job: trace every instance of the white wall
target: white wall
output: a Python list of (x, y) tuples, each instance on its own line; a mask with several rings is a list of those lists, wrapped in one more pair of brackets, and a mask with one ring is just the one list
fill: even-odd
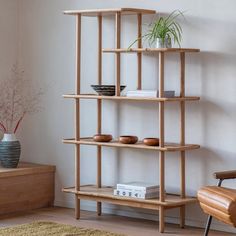
[[(43, 101), (44, 110), (39, 114), (27, 117), (24, 121), (19, 133), (23, 149), (22, 160), (40, 163), (57, 165), (56, 184), (56, 204), (63, 206), (73, 206), (73, 196), (69, 196), (61, 192), (62, 186), (72, 186), (74, 182), (74, 151), (73, 146), (61, 144), (61, 138), (73, 136), (73, 101), (63, 100), (61, 94), (73, 92), (74, 88), (75, 60), (75, 19), (70, 16), (63, 16), (62, 11), (66, 9), (76, 9), (122, 7), (137, 7), (154, 9), (161, 12), (168, 13), (176, 9), (185, 11), (186, 21), (182, 22), (184, 33), (183, 47), (190, 47), (199, 48), (203, 51), (197, 55), (187, 55), (186, 81), (186, 94), (201, 96), (201, 102), (187, 103), (186, 132), (186, 141), (190, 143), (199, 143), (202, 148), (197, 151), (187, 152), (187, 170), (186, 177), (188, 194), (195, 195), (197, 190), (204, 185), (217, 183), (211, 176), (214, 171), (235, 168), (236, 112), (235, 106), (236, 96), (236, 70), (235, 63), (236, 59), (235, 48), (236, 30), (235, 32), (236, 17), (235, 10), (236, 4), (234, 0), (221, 1), (199, 0), (159, 0), (155, 1), (149, 0), (119, 0), (114, 1), (104, 0), (97, 1), (93, 0), (84, 1), (80, 0), (19, 0), (19, 60), (26, 72), (26, 76), (33, 79), (39, 85), (44, 87), (46, 92)], [(153, 104), (128, 103), (120, 104), (106, 100), (103, 112), (103, 133), (112, 133), (115, 138), (121, 134), (132, 134), (137, 135), (141, 138), (158, 135), (158, 118), (157, 107)], [(104, 149), (103, 168), (103, 183), (112, 185), (119, 181), (135, 180), (158, 181), (158, 158), (156, 153), (145, 151)], [(96, 83), (96, 41), (97, 31), (95, 18), (84, 18), (83, 22), (82, 53), (83, 62), (82, 79), (82, 92), (93, 92), (89, 85)], [(83, 147), (81, 163), (83, 167), (81, 173), (82, 183), (95, 183), (96, 169), (95, 147)], [(81, 136), (90, 136), (96, 132), (96, 107), (94, 101), (83, 101), (82, 106)], [(16, 30), (12, 33), (8, 24), (0, 22), (1, 32), (6, 30), (8, 34), (12, 34), (10, 44), (7, 37), (0, 45), (0, 50), (4, 50), (0, 55), (4, 62), (0, 63), (1, 67), (8, 66), (16, 55)], [(166, 159), (166, 181), (167, 191), (176, 192), (179, 186), (179, 164), (177, 154), (169, 154)], [(166, 110), (166, 140), (171, 141), (177, 141), (179, 134), (179, 118), (177, 104), (168, 104)], [(158, 69), (156, 56), (144, 56), (143, 68), (144, 88), (155, 88), (157, 84)], [(130, 88), (135, 88), (136, 82), (136, 55), (123, 55), (122, 60), (122, 84), (126, 84)], [(166, 72), (166, 89), (178, 89), (178, 72), (177, 55), (169, 55), (167, 59)], [(131, 17), (126, 17), (122, 23), (123, 32), (122, 37), (124, 47), (129, 45), (136, 37), (135, 20)], [(107, 16), (104, 20), (104, 32), (103, 47), (114, 47), (114, 19)], [(114, 83), (114, 55), (104, 55), (103, 83)], [(203, 226), (205, 218), (196, 204), (195, 206), (187, 206), (187, 224)], [(144, 211), (128, 208), (119, 208), (106, 205), (106, 211), (155, 219), (158, 217), (152, 212), (139, 213)], [(10, 24), (16, 29), (16, 17), (15, 1), (1, 0), (0, 4), (11, 12)], [(169, 222), (176, 222), (178, 217), (178, 210), (173, 210), (166, 213)], [(94, 204), (90, 202), (84, 202), (83, 209), (94, 209)], [(227, 230), (230, 229), (215, 222), (213, 227)], [(144, 17), (146, 23), (151, 21), (152, 17)], [(229, 181), (229, 186), (235, 187), (235, 183)], [(7, 42), (8, 50), (4, 46)]]
[(13, 0), (5, 1), (7, 0), (0, 0), (0, 30), (1, 34), (0, 39), (0, 79), (6, 78), (8, 75), (9, 71), (11, 68), (12, 64), (16, 62), (18, 50), (18, 31), (17, 33), (18, 25), (18, 6), (17, 1)]

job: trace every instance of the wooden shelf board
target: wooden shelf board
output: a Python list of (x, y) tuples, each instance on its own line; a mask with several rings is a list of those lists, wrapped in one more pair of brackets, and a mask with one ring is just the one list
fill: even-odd
[(145, 9), (131, 8), (115, 8), (113, 9), (96, 9), (78, 10), (70, 10), (64, 11), (64, 14), (71, 15), (76, 15), (80, 14), (83, 16), (91, 16), (108, 15), (113, 15), (117, 13), (121, 13), (122, 15), (126, 15), (143, 14), (154, 14), (157, 12), (154, 10)]
[(106, 53), (157, 53), (162, 52), (171, 53), (176, 52), (174, 53), (187, 52), (200, 52), (200, 49), (188, 48), (132, 48), (130, 49), (124, 48), (120, 49), (103, 49), (103, 52)]
[(72, 94), (67, 94), (62, 96), (65, 98), (84, 99), (91, 99), (110, 100), (118, 100), (137, 101), (148, 101), (159, 102), (164, 101), (169, 102), (188, 101), (196, 101), (200, 100), (200, 97), (194, 96), (180, 97), (166, 98), (162, 98), (144, 97), (135, 97), (117, 96), (101, 96), (93, 94), (82, 94), (78, 95)]
[(161, 151), (180, 151), (191, 150), (200, 148), (200, 145), (191, 144), (181, 145), (173, 143), (165, 143), (165, 145), (164, 147), (154, 146), (149, 146), (145, 145), (141, 142), (140, 141), (135, 144), (123, 144), (117, 141), (113, 140), (110, 142), (96, 142), (90, 137), (88, 138), (82, 138), (78, 141), (77, 141), (74, 139), (65, 139), (64, 138), (63, 143), (68, 144), (78, 144), (89, 145), (104, 146), (111, 147), (130, 148), (143, 149)]
[(64, 192), (69, 193), (73, 193), (77, 195), (79, 199), (90, 200), (105, 202), (120, 205), (150, 209), (158, 210), (160, 205), (161, 206), (165, 206), (167, 208), (171, 208), (178, 207), (191, 203), (197, 202), (197, 198), (191, 197), (181, 198), (180, 196), (171, 194), (166, 194), (166, 198), (165, 202), (158, 201), (160, 200), (158, 199), (140, 199), (128, 197), (124, 197), (118, 196), (113, 195), (113, 187), (107, 187), (97, 188), (96, 186), (92, 185), (86, 185), (80, 187), (80, 191), (76, 191), (74, 187), (66, 188), (63, 189)]

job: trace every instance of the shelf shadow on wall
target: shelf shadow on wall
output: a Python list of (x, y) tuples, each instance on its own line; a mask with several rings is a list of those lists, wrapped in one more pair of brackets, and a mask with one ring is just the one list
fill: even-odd
[(236, 53), (232, 53), (204, 51), (199, 54), (199, 58), (201, 63), (201, 98), (199, 111), (201, 115), (201, 133), (202, 147), (200, 151), (202, 166), (202, 170), (201, 181), (202, 185), (210, 184), (215, 184), (212, 175), (213, 171), (228, 170), (234, 168), (232, 165), (236, 154), (233, 149), (234, 145), (233, 140), (236, 140), (236, 111), (235, 107), (236, 95), (235, 91), (236, 85), (236, 81), (235, 77), (236, 73), (235, 65), (236, 57)]

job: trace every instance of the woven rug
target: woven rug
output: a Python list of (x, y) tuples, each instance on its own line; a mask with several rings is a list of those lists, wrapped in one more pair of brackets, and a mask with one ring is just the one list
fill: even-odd
[(77, 227), (69, 225), (60, 224), (52, 222), (34, 222), (32, 223), (26, 224), (10, 227), (4, 228), (0, 228), (0, 236), (55, 236), (107, 236), (121, 236), (123, 235), (108, 232), (99, 230), (82, 228)]

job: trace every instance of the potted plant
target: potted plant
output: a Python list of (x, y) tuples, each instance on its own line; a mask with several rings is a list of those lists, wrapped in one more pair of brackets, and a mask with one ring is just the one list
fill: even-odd
[[(165, 17), (161, 16), (154, 22), (150, 24), (148, 32), (144, 35), (140, 36), (145, 40), (148, 40), (150, 46), (156, 43), (156, 48), (170, 48), (172, 47), (172, 43), (173, 41), (178, 44), (179, 47), (181, 47), (180, 43), (182, 38), (182, 28), (178, 22), (177, 23), (177, 18), (180, 16), (184, 17), (183, 13), (179, 10), (175, 10), (167, 16)], [(129, 47), (129, 50), (137, 41), (141, 38), (137, 38)]]
[(3, 138), (0, 142), (0, 158), (2, 166), (8, 168), (16, 168), (18, 164), (20, 156), (21, 150), (21, 146), (15, 135), (25, 115), (34, 113), (40, 111), (39, 103), (42, 93), (41, 89), (34, 91), (31, 85), (31, 81), (24, 77), (24, 71), (20, 70), (15, 64), (12, 69), (11, 77), (6, 79), (0, 80), (0, 87), (1, 91), (0, 96), (0, 131), (4, 132)]

